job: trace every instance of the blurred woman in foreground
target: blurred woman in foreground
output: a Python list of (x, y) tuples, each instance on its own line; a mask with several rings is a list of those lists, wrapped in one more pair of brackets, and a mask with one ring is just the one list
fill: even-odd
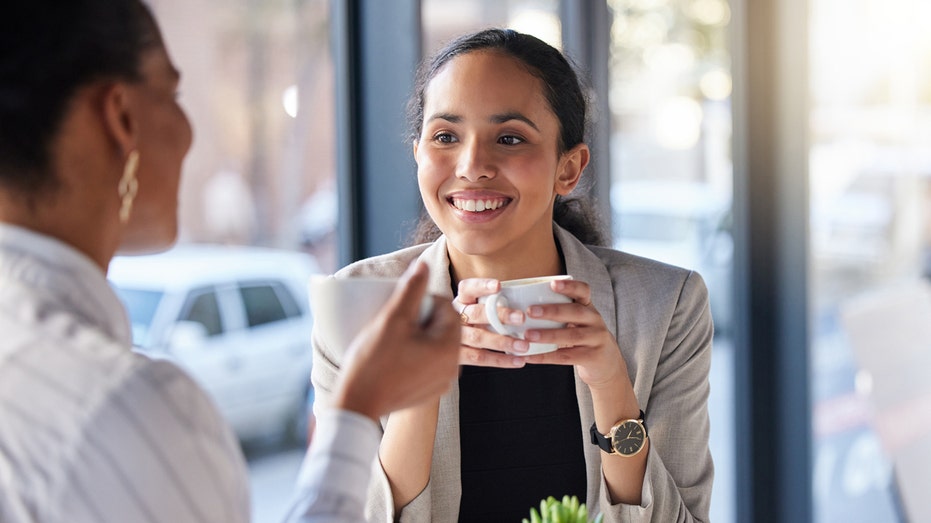
[[(104, 277), (114, 254), (165, 249), (176, 240), (177, 194), (182, 162), (193, 140), (190, 124), (176, 100), (179, 74), (168, 55), (152, 13), (138, 0), (32, 0), (5, 6), (0, 21), (0, 522), (238, 522), (250, 520), (249, 485), (244, 460), (232, 432), (204, 392), (174, 364), (132, 352), (130, 328), (125, 311)], [(321, 442), (306, 465), (299, 498), (289, 517), (303, 521), (358, 521), (363, 511), (356, 481), (367, 481), (367, 462), (377, 449), (377, 417), (442, 393), (456, 375), (459, 329), (452, 306), (438, 302), (432, 319), (423, 326), (414, 321), (427, 279), (427, 268), (415, 265), (403, 278), (392, 304), (354, 343), (353, 369), (343, 382)], [(355, 453), (364, 456), (361, 470), (344, 460)], [(411, 366), (418, 368), (416, 381), (405, 375)], [(362, 441), (345, 452), (331, 450)]]

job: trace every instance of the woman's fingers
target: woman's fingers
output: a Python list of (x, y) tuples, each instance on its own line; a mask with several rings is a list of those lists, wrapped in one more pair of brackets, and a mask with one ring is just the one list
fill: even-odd
[(509, 368), (519, 368), (524, 366), (526, 362), (526, 358), (522, 356), (516, 356), (501, 352), (483, 349), (479, 349), (463, 346), (460, 350), (460, 365)]
[[(463, 324), (480, 325), (485, 325), (489, 324), (484, 303), (478, 303), (470, 305), (459, 305), (461, 319)], [(505, 307), (497, 307), (498, 318), (502, 323), (512, 325), (521, 325), (525, 320), (525, 315), (522, 311)]]
[(470, 278), (460, 281), (458, 288), (457, 299), (464, 304), (472, 304), (477, 303), (478, 298), (496, 293), (500, 290), (500, 283), (497, 279), (477, 278)]
[[(496, 293), (500, 290), (500, 282), (494, 279), (476, 278), (471, 278), (460, 281), (458, 294), (454, 301), (454, 305), (460, 313), (463, 324), (484, 325), (489, 323), (484, 302), (479, 302), (480, 298)], [(518, 325), (522, 323), (525, 317), (522, 311), (500, 307), (498, 307), (498, 318), (502, 323)]]
[(587, 307), (591, 306), (591, 288), (586, 282), (577, 280), (565, 279), (567, 280), (556, 280), (551, 283), (551, 288), (556, 292), (564, 295), (570, 298), (575, 302), (583, 306)]
[(517, 354), (524, 353), (529, 349), (529, 342), (524, 340), (491, 332), (480, 327), (468, 326), (463, 326), (461, 333), (461, 342), (464, 347), (502, 352), (509, 352)]
[(561, 329), (550, 329), (528, 330), (524, 336), (527, 341), (538, 343), (553, 344), (561, 348), (570, 347), (588, 347), (601, 345), (605, 340), (604, 330), (596, 327), (569, 327)]

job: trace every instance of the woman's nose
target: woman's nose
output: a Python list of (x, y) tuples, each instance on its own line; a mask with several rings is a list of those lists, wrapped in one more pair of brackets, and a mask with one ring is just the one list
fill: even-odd
[(474, 140), (465, 143), (461, 149), (456, 168), (456, 177), (472, 181), (477, 181), (482, 178), (490, 179), (496, 176), (496, 167), (493, 161), (492, 154), (484, 147), (476, 141)]

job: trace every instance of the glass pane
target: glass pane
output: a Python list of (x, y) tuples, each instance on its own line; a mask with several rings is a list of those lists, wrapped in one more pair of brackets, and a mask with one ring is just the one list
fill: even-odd
[(557, 48), (561, 48), (561, 28), (558, 10), (559, 4), (558, 0), (422, 0), (422, 21), (424, 41), (424, 54), (428, 56), (439, 49), (446, 42), (465, 33), (488, 27), (506, 27), (535, 36)]
[(113, 287), (127, 311), (131, 325), (132, 331), (133, 344), (139, 346), (146, 347), (149, 343), (148, 337), (154, 315), (163, 296), (163, 292), (120, 287), (114, 285)]
[(151, 4), (162, 27), (169, 51), (182, 73), (180, 97), (194, 128), (195, 141), (184, 165), (180, 213), (182, 241), (263, 245), (306, 250), (317, 256), (323, 271), (336, 270), (335, 226), (336, 220), (334, 77), (329, 45), (327, 0), (304, 0), (299, 2), (244, 0), (221, 2), (209, 0), (151, 0)]
[(711, 418), (711, 449), (716, 465), (710, 520), (721, 522), (735, 521), (734, 474), (732, 300), (732, 263), (731, 206), (733, 173), (731, 159), (731, 71), (728, 32), (731, 8), (725, 0), (608, 0), (612, 13), (610, 69), (612, 221), (615, 248), (698, 271), (708, 286), (715, 326), (709, 406)]
[(260, 285), (256, 286), (241, 287), (240, 291), (244, 304), (249, 327), (253, 327), (273, 322), (284, 320), (286, 316), (284, 309), (273, 288), (267, 285)]
[(923, 0), (811, 0), (810, 53), (811, 118), (810, 185), (813, 324), (812, 383), (814, 446), (813, 483), (816, 521), (931, 521), (931, 401), (931, 350), (927, 328), (931, 308), (926, 281), (929, 274), (929, 209), (931, 162), (931, 37), (925, 27), (931, 16), (931, 4)]
[[(337, 220), (334, 74), (329, 43), (329, 0), (148, 0), (161, 26), (169, 51), (182, 73), (179, 97), (194, 127), (194, 144), (184, 164), (180, 208), (181, 242), (257, 245), (305, 251), (315, 256), (320, 271), (333, 272), (338, 268), (335, 227)], [(250, 474), (252, 522), (279, 522), (288, 506), (304, 450), (303, 445), (290, 446), (250, 443), (244, 446)], [(249, 366), (235, 359), (236, 347), (230, 347), (227, 374), (250, 372)], [(256, 400), (272, 396), (255, 388), (240, 396)], [(256, 417), (277, 415), (286, 411), (276, 409), (253, 409)], [(297, 347), (309, 337), (309, 331), (294, 330), (301, 338), (293, 343)], [(276, 419), (267, 425), (285, 425)]]
[(182, 321), (189, 321), (202, 324), (210, 337), (223, 333), (223, 327), (215, 292), (207, 292), (201, 294), (193, 295), (188, 301), (185, 311), (179, 319)]

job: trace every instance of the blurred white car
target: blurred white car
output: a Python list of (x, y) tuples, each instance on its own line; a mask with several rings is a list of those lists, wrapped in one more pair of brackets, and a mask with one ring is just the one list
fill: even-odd
[(612, 188), (613, 236), (616, 249), (697, 271), (704, 279), (709, 290), (712, 314), (717, 332), (728, 332), (733, 322), (732, 293), (733, 240), (730, 228), (731, 206), (731, 195), (704, 183), (673, 181), (638, 180), (615, 183)]
[(170, 358), (186, 370), (211, 396), (240, 439), (245, 440), (272, 435), (286, 434), (299, 440), (307, 437), (308, 401), (312, 399), (310, 380), (312, 354), (310, 341), (312, 321), (308, 305), (307, 286), (310, 274), (319, 272), (315, 259), (303, 253), (248, 247), (185, 245), (157, 255), (116, 257), (110, 265), (108, 278), (127, 308), (131, 320), (134, 343), (139, 350), (153, 356)]

